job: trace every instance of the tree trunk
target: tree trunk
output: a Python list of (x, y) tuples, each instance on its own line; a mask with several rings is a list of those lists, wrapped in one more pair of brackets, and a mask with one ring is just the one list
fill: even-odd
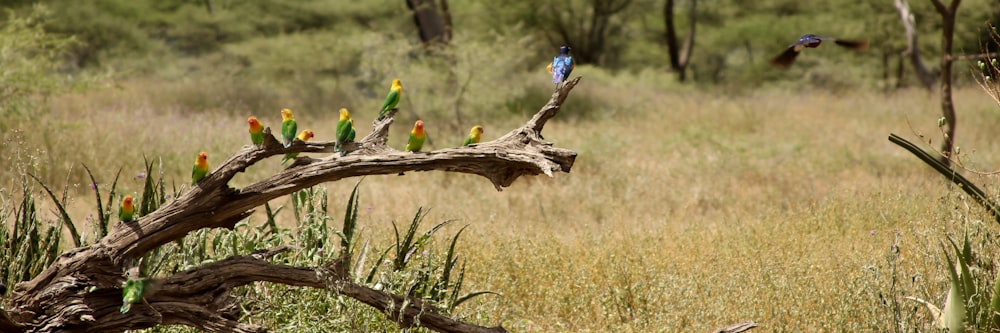
[(686, 74), (686, 70), (693, 48), (695, 35), (696, 19), (696, 0), (690, 0), (688, 10), (688, 31), (684, 40), (683, 46), (678, 45), (677, 31), (675, 27), (674, 12), (674, 0), (667, 0), (664, 6), (663, 13), (666, 30), (665, 38), (667, 44), (671, 70), (677, 73), (679, 82), (685, 82), (687, 78)]
[(920, 56), (918, 44), (918, 34), (916, 30), (916, 26), (915, 19), (906, 0), (894, 0), (894, 4), (900, 15), (904, 28), (907, 40), (907, 48), (902, 52), (902, 56), (908, 57), (923, 87), (929, 90), (932, 89), (935, 79), (934, 75), (927, 67)]
[(954, 150), (954, 139), (956, 128), (956, 117), (952, 95), (952, 74), (953, 56), (952, 52), (956, 13), (961, 0), (952, 0), (951, 4), (947, 7), (939, 0), (931, 0), (935, 7), (942, 17), (942, 52), (940, 73), (942, 110), (945, 121), (944, 138), (941, 148), (942, 157), (941, 161), (944, 165), (948, 166)]
[(414, 22), (418, 29), (421, 40), (426, 44), (437, 42), (448, 44), (451, 38), (450, 15), (447, 11), (448, 10), (447, 3), (442, 0), (442, 10), (444, 13), (439, 12), (434, 0), (407, 0), (407, 6), (414, 12)]
[(234, 288), (258, 281), (330, 290), (386, 312), (388, 318), (404, 328), (419, 326), (438, 332), (507, 332), (501, 327), (483, 327), (450, 318), (430, 304), (419, 299), (387, 293), (358, 284), (341, 268), (343, 260), (352, 261), (349, 252), (342, 252), (339, 259), (319, 267), (298, 267), (271, 263), (267, 259), (289, 248), (281, 247), (201, 265), (169, 276), (150, 278), (151, 286), (142, 295), (142, 301), (125, 314), (121, 313), (124, 276), (136, 260), (151, 251), (203, 228), (232, 228), (251, 214), (254, 209), (274, 199), (309, 187), (350, 177), (434, 170), (475, 174), (489, 179), (497, 190), (508, 187), (520, 176), (570, 172), (577, 153), (542, 141), (541, 132), (547, 121), (558, 114), (568, 94), (579, 81), (577, 77), (556, 89), (548, 102), (526, 123), (495, 140), (463, 147), (442, 149), (423, 153), (403, 153), (386, 146), (388, 135), (396, 110), (391, 110), (386, 118), (373, 124), (373, 131), (361, 140), (342, 145), (343, 157), (338, 153), (322, 158), (300, 157), (284, 170), (244, 188), (232, 188), (227, 185), (233, 177), (266, 158), (293, 152), (334, 152), (335, 142), (296, 142), (286, 149), (266, 128), (264, 143), (259, 146), (246, 146), (185, 193), (151, 213), (131, 222), (118, 224), (96, 243), (66, 251), (49, 267), (33, 279), (18, 284), (0, 307), (0, 331), (7, 333), (24, 332), (120, 332), (164, 325), (184, 325), (215, 332), (266, 332), (264, 327), (239, 321), (241, 305), (231, 292)]

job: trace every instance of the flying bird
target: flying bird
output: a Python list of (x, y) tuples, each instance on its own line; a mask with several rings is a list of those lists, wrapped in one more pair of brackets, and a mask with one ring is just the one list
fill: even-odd
[(248, 119), (250, 137), (253, 144), (259, 146), (263, 144), (263, 126), (256, 117), (250, 116)]
[(209, 166), (208, 165), (207, 156), (207, 152), (201, 152), (197, 157), (192, 170), (192, 185), (196, 184), (201, 180), (207, 175)]
[(469, 135), (465, 139), (462, 146), (467, 146), (474, 143), (479, 143), (481, 139), (481, 135), (485, 132), (484, 131), (483, 127), (479, 125), (475, 125), (470, 131)]
[(349, 110), (346, 108), (341, 108), (339, 112), (339, 120), (336, 129), (336, 136), (335, 151), (340, 151), (343, 144), (347, 142), (353, 141), (354, 136), (352, 132), (354, 131), (353, 122), (350, 116)]
[(297, 124), (295, 120), (293, 115), (292, 110), (285, 108), (281, 110), (282, 122), (282, 136), (284, 144), (284, 147), (289, 147), (292, 143), (297, 132)]
[(413, 129), (411, 130), (409, 138), (404, 150), (410, 152), (418, 152), (421, 150), (426, 138), (424, 129), (424, 125), (422, 120), (417, 120), (414, 125)]
[(564, 82), (569, 78), (570, 74), (575, 67), (574, 59), (569, 54), (571, 48), (567, 46), (561, 46), (558, 55), (554, 57), (552, 63), (549, 64), (547, 68), (549, 73), (553, 75), (552, 83), (559, 84)]
[(145, 288), (146, 283), (146, 279), (136, 279), (128, 278), (123, 287), (123, 304), (119, 312), (123, 314), (128, 312), (133, 304), (140, 302)]
[(831, 37), (807, 34), (802, 36), (799, 40), (792, 44), (781, 54), (771, 60), (771, 64), (775, 66), (785, 68), (789, 66), (793, 63), (800, 52), (805, 48), (816, 48), (824, 41), (831, 41), (837, 45), (856, 50), (865, 50), (868, 46), (867, 40), (843, 40)]
[(119, 217), (122, 222), (131, 222), (133, 219), (135, 210), (133, 203), (133, 197), (130, 195), (126, 195), (121, 203), (119, 214)]
[(385, 116), (388, 111), (394, 109), (398, 104), (400, 100), (402, 87), (399, 79), (393, 79), (391, 87), (389, 92), (387, 95), (380, 112), (376, 120), (382, 120)]
[[(314, 131), (307, 129), (301, 132), (298, 136), (298, 139), (302, 141), (302, 142), (306, 142), (310, 139), (314, 137)], [(287, 161), (291, 159), (295, 158), (299, 155), (298, 151), (293, 153), (287, 153), (284, 157), (281, 162), (283, 165)]]

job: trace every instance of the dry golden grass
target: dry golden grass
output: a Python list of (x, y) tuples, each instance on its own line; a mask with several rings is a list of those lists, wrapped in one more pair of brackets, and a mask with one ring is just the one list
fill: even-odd
[[(463, 174), (424, 173), (368, 177), (361, 186), (361, 228), (375, 240), (389, 240), (390, 221), (408, 221), (419, 206), (433, 207), (428, 221), (459, 219), (457, 225), (469, 224), (460, 244), (467, 267), (467, 290), (492, 290), (504, 296), (483, 296), (459, 309), (459, 314), (482, 324), (499, 323), (517, 332), (706, 332), (718, 326), (744, 320), (759, 321), (762, 331), (887, 331), (895, 311), (878, 298), (912, 295), (942, 303), (947, 282), (938, 241), (966, 220), (993, 227), (974, 206), (965, 209), (958, 192), (915, 158), (886, 140), (890, 131), (915, 140), (911, 127), (938, 141), (939, 100), (922, 90), (854, 93), (761, 91), (741, 96), (682, 90), (672, 91), (586, 78), (570, 98), (604, 101), (598, 114), (573, 118), (571, 106), (544, 130), (548, 140), (581, 153), (571, 174), (521, 179), (504, 192), (496, 192), (487, 180)], [(248, 142), (244, 110), (209, 110), (196, 113), (148, 103), (150, 90), (128, 85), (123, 89), (55, 99), (52, 111), (18, 127), (23, 135), (5, 134), (5, 140), (20, 140), (19, 148), (3, 147), (5, 170), (30, 159), (45, 179), (63, 179), (67, 165), (85, 163), (97, 169), (102, 183), (110, 182), (116, 167), (123, 167), (123, 189), (137, 192), (143, 155), (162, 158), (166, 178), (185, 185), (194, 156), (203, 149), (217, 163)], [(977, 168), (992, 169), (1000, 159), (1000, 150), (994, 138), (1000, 115), (990, 98), (975, 88), (957, 90), (958, 144)], [(333, 106), (328, 110), (296, 110), (301, 128), (314, 128), (319, 140), (331, 140), (336, 119)], [(231, 185), (242, 186), (280, 169), (276, 158), (251, 169)], [(79, 174), (70, 184), (78, 189), (71, 211), (81, 214), (89, 212), (92, 200)], [(354, 181), (328, 184), (331, 206), (341, 210)], [(436, 149), (458, 142), (464, 133), (435, 133), (434, 121), (424, 118)], [(370, 106), (352, 108), (363, 136), (380, 101), (373, 99)], [(486, 125), (485, 141), (497, 137), (524, 119), (510, 119)], [(908, 303), (902, 318), (913, 324), (930, 323), (922, 308), (913, 313), (914, 303)], [(278, 110), (292, 102), (255, 114), (276, 129)], [(400, 120), (389, 144), (401, 146), (409, 126)], [(890, 291), (893, 264), (901, 280), (896, 290)], [(889, 262), (892, 244), (899, 245), (900, 258)]]

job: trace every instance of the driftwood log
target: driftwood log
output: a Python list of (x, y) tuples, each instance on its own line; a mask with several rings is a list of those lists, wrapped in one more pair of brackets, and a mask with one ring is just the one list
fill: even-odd
[(240, 310), (239, 302), (231, 293), (233, 288), (260, 281), (331, 290), (381, 310), (401, 327), (421, 326), (439, 332), (507, 332), (500, 326), (490, 328), (454, 320), (423, 301), (387, 293), (357, 284), (333, 263), (318, 267), (301, 267), (273, 264), (267, 259), (289, 248), (281, 247), (229, 258), (164, 277), (154, 277), (156, 288), (143, 294), (143, 303), (135, 304), (126, 315), (119, 312), (122, 302), (122, 287), (131, 264), (148, 252), (202, 228), (233, 228), (236, 223), (249, 217), (253, 210), (273, 199), (319, 184), (357, 176), (433, 170), (468, 173), (486, 177), (499, 190), (510, 185), (520, 176), (570, 172), (578, 153), (543, 142), (541, 132), (546, 122), (557, 115), (569, 92), (580, 82), (578, 77), (557, 88), (548, 102), (524, 125), (495, 140), (458, 148), (450, 148), (421, 153), (400, 152), (386, 146), (389, 125), (393, 122), (394, 109), (387, 118), (373, 123), (374, 131), (356, 143), (345, 145), (346, 156), (336, 153), (324, 158), (299, 157), (287, 169), (243, 188), (232, 188), (227, 185), (234, 176), (266, 158), (291, 152), (333, 152), (334, 142), (295, 142), (291, 147), (285, 148), (267, 131), (262, 146), (247, 146), (223, 162), (210, 174), (187, 192), (134, 222), (118, 224), (103, 238), (93, 244), (66, 251), (49, 267), (33, 279), (16, 285), (0, 307), (0, 332), (118, 332), (164, 325), (185, 325), (212, 332), (266, 332), (266, 328), (238, 321)]

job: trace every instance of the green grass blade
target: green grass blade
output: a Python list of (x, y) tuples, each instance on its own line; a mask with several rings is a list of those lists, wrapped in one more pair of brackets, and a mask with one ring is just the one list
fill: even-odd
[(82, 246), (81, 238), (64, 206), (50, 189), (35, 175), (29, 173), (29, 176), (36, 180), (50, 196), (57, 208), (61, 216), (61, 224), (67, 228), (70, 233), (76, 248)]

